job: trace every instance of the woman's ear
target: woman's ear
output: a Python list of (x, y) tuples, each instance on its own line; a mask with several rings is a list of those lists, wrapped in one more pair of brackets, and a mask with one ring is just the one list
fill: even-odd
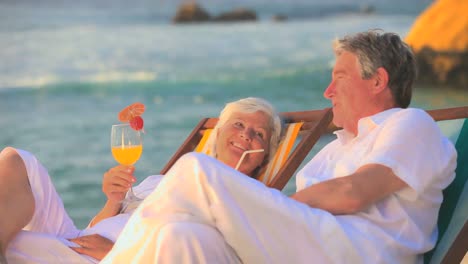
[(374, 75), (374, 79), (373, 92), (376, 93), (376, 94), (381, 92), (387, 88), (389, 79), (388, 72), (383, 67), (379, 67)]

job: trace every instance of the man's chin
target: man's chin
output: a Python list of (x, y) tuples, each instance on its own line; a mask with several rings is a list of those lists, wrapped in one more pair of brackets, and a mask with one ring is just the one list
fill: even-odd
[(342, 123), (340, 122), (334, 118), (332, 121), (333, 125), (340, 128), (342, 127)]

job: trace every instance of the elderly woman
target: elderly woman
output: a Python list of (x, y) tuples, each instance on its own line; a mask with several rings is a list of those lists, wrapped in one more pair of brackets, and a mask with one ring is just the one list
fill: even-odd
[[(23, 150), (7, 147), (0, 154), (0, 215), (5, 216), (0, 218), (0, 263), (62, 263), (96, 263), (105, 256), (110, 249), (133, 212), (136, 206), (123, 206), (127, 192), (134, 181), (133, 167), (120, 165), (112, 168), (103, 175), (103, 191), (107, 197), (107, 202), (99, 213), (95, 216), (86, 229), (78, 230), (66, 212), (46, 170), (32, 154)], [(281, 135), (281, 120), (271, 104), (260, 98), (246, 98), (234, 102), (228, 103), (219, 116), (219, 121), (214, 130), (209, 145), (211, 149), (212, 162), (219, 163), (235, 169), (244, 151), (263, 149), (263, 151), (246, 155), (238, 167), (239, 172), (252, 177), (256, 176), (275, 151)], [(136, 195), (143, 198), (158, 190), (158, 186), (163, 178), (160, 174), (148, 177), (134, 188)], [(195, 168), (190, 168), (190, 162), (184, 167), (189, 175)]]

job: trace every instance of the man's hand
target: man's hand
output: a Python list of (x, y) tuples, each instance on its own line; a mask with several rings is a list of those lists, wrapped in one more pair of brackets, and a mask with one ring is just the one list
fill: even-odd
[(79, 237), (73, 239), (69, 239), (69, 241), (74, 242), (82, 247), (69, 247), (73, 250), (78, 253), (90, 256), (98, 260), (102, 260), (106, 255), (113, 247), (114, 243), (110, 240), (97, 234), (90, 235)]

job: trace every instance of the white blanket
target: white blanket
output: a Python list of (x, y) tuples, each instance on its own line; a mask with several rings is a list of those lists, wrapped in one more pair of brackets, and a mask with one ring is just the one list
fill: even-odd
[[(113, 249), (101, 263), (233, 263), (237, 262), (250, 263), (339, 263), (346, 258), (350, 263), (359, 263), (360, 259), (350, 239), (335, 217), (326, 212), (308, 207), (287, 197), (277, 190), (266, 188), (262, 183), (247, 177), (212, 158), (202, 154), (191, 153), (182, 157), (165, 176), (158, 187), (141, 205), (134, 213), (125, 227)], [(194, 225), (203, 225), (206, 232), (186, 234), (180, 231)], [(184, 247), (175, 246), (180, 240)], [(210, 234), (209, 239), (204, 234)]]

